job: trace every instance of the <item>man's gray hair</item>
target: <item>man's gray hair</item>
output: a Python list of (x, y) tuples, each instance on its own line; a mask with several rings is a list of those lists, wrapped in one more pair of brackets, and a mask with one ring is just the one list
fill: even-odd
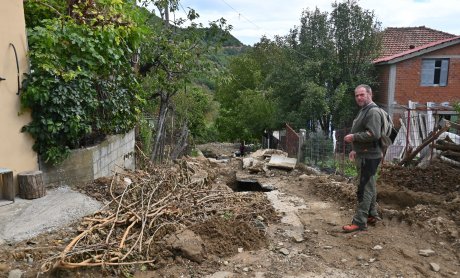
[(364, 88), (368, 94), (369, 93), (372, 94), (372, 90), (370, 86), (366, 84), (362, 84), (358, 85), (355, 89), (355, 91), (360, 88)]

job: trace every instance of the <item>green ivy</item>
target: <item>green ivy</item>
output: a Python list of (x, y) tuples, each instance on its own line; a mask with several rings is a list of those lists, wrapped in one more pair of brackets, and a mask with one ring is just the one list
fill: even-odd
[[(46, 162), (57, 164), (67, 157), (71, 149), (81, 147), (83, 139), (97, 135), (115, 134), (126, 132), (134, 127), (143, 101), (140, 87), (133, 72), (130, 61), (133, 51), (137, 46), (144, 30), (135, 22), (141, 22), (142, 15), (135, 13), (136, 7), (130, 1), (126, 3), (116, 0), (98, 0), (93, 7), (73, 5), (72, 15), (66, 16), (62, 15), (41, 20), (34, 19), (36, 26), (29, 26), (28, 32), (30, 71), (25, 81), (21, 100), (24, 107), (32, 110), (32, 121), (22, 129), (31, 134), (35, 140), (33, 148)], [(36, 13), (36, 2), (31, 1), (29, 6), (25, 4), (26, 16), (33, 17)]]

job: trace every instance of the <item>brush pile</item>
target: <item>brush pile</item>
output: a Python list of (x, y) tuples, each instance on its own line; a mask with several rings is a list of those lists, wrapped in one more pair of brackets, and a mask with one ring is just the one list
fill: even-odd
[(157, 258), (159, 251), (157, 244), (167, 235), (206, 221), (213, 217), (226, 215), (230, 212), (234, 219), (246, 220), (250, 222), (259, 215), (263, 215), (273, 213), (273, 209), (263, 195), (255, 196), (233, 192), (226, 186), (216, 187), (213, 183), (216, 174), (210, 166), (208, 160), (186, 158), (175, 161), (173, 165), (152, 165), (148, 171), (139, 171), (120, 174), (109, 180), (111, 184), (106, 187), (106, 197), (111, 198), (106, 206), (92, 216), (82, 219), (78, 230), (79, 234), (73, 238), (60, 254), (48, 259), (42, 266), (42, 271), (46, 272), (55, 269), (69, 269), (83, 267), (100, 266), (105, 267), (141, 264), (153, 265)]

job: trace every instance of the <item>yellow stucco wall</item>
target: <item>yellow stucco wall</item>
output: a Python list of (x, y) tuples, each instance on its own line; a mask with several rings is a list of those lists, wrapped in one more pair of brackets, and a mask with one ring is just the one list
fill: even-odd
[(8, 168), (12, 170), (15, 177), (20, 171), (38, 170), (37, 154), (32, 150), (33, 140), (30, 135), (20, 132), (21, 127), (31, 121), (30, 113), (20, 111), (20, 100), (18, 95), (17, 72), (16, 60), (13, 48), (10, 43), (14, 44), (17, 51), (19, 63), (19, 75), (22, 82), (24, 72), (28, 72), (28, 64), (26, 56), (27, 50), (27, 44), (24, 15), (23, 6), (23, 0), (1, 0), (0, 17), (0, 76), (7, 79), (0, 82), (0, 168)]

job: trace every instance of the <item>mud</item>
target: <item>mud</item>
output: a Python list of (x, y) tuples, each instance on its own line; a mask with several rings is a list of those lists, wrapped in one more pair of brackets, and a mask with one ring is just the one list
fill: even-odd
[[(274, 169), (253, 175), (260, 178), (269, 179), (277, 188), (271, 192), (235, 192), (233, 197), (251, 200), (252, 213), (243, 212), (231, 202), (222, 206), (214, 217), (202, 217), (201, 221), (189, 223), (188, 227), (201, 237), (207, 256), (205, 261), (197, 263), (173, 253), (160, 244), (156, 250), (157, 260), (151, 264), (115, 268), (77, 269), (56, 272), (59, 277), (166, 277), (201, 277), (212, 278), (235, 277), (263, 277), (267, 278), (296, 277), (458, 277), (460, 270), (460, 252), (459, 221), (460, 204), (458, 178), (460, 170), (443, 164), (435, 164), (424, 169), (405, 168), (387, 165), (381, 170), (378, 182), (378, 205), (383, 220), (372, 226), (365, 232), (346, 234), (342, 232), (341, 226), (350, 222), (356, 202), (356, 188), (352, 180), (332, 175), (315, 174), (301, 166), (291, 171)], [(40, 275), (40, 267), (45, 261), (57, 256), (71, 239), (78, 234), (74, 225), (55, 232), (46, 234), (12, 245), (0, 245), (0, 277), (6, 276), (11, 269), (21, 269), (26, 277), (46, 276), (50, 273)], [(236, 173), (244, 172), (241, 159), (233, 158), (226, 162), (210, 161), (201, 170), (208, 173), (212, 183), (212, 190), (230, 190), (235, 187)], [(97, 180), (98, 190), (94, 189), (94, 183), (78, 189), (103, 201), (104, 191), (108, 181)], [(217, 157), (222, 155), (218, 152), (225, 149), (222, 156), (232, 154), (232, 146), (207, 145), (208, 149)], [(432, 249), (435, 255), (428, 257), (418, 255), (421, 249)], [(433, 262), (440, 266), (440, 271), (434, 271), (430, 266)]]

